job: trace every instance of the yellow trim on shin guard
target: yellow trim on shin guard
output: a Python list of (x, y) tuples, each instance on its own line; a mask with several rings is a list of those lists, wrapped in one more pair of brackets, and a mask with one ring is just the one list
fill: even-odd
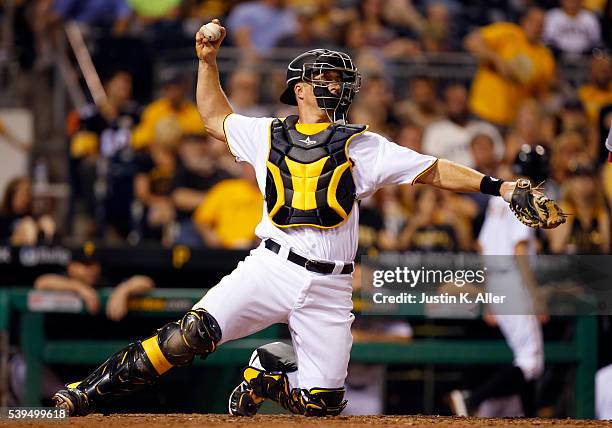
[(156, 335), (142, 341), (142, 346), (146, 355), (156, 371), (160, 375), (170, 370), (173, 366), (166, 358), (163, 354), (158, 344), (157, 335)]

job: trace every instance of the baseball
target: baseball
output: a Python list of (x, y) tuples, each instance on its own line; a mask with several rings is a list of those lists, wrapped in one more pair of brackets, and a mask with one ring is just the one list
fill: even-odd
[(206, 39), (209, 42), (213, 42), (218, 40), (221, 36), (221, 30), (219, 25), (213, 22), (209, 22), (201, 27), (199, 31)]

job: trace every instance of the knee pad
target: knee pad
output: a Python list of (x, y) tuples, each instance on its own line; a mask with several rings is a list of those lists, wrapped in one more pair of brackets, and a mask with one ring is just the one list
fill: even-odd
[(268, 372), (277, 372), (290, 373), (298, 370), (297, 361), (292, 345), (282, 342), (274, 342), (262, 346), (256, 349), (255, 353), (263, 369)]
[(173, 366), (185, 366), (191, 364), (195, 356), (198, 355), (204, 358), (215, 350), (217, 344), (221, 339), (221, 333), (219, 325), (213, 317), (206, 311), (202, 309), (196, 309), (186, 313), (180, 321), (167, 324), (158, 331), (157, 336), (157, 343), (161, 352), (167, 361)]

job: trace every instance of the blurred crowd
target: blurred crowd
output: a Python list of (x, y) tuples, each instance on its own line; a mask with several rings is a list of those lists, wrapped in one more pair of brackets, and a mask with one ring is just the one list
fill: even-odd
[[(250, 248), (258, 242), (253, 231), (261, 216), (263, 203), (251, 167), (234, 162), (224, 143), (206, 135), (193, 99), (194, 74), (183, 67), (166, 67), (154, 76), (151, 65), (156, 54), (193, 46), (193, 35), (203, 23), (219, 16), (229, 32), (225, 45), (240, 52), (232, 70), (223, 74), (223, 85), (237, 114), (284, 117), (294, 111), (276, 101), (284, 88), (284, 66), (272, 66), (279, 47), (299, 51), (322, 47), (337, 48), (352, 53), (365, 80), (349, 113), (350, 122), (365, 123), (399, 145), (468, 165), (484, 173), (509, 179), (524, 175), (539, 184), (571, 214), (568, 223), (549, 235), (539, 233), (540, 252), (590, 254), (610, 252), (609, 207), (612, 200), (612, 170), (606, 163), (605, 139), (612, 122), (612, 67), (611, 38), (612, 0), (527, 1), (399, 0), (257, 0), (249, 1), (111, 0), (40, 0), (15, 2), (15, 47), (24, 73), (43, 68), (52, 61), (58, 25), (70, 19), (79, 23), (89, 41), (107, 97), (71, 112), (66, 119), (66, 144), (72, 193), (69, 228), (58, 228), (45, 210), (37, 209), (30, 179), (18, 177), (5, 188), (0, 215), (0, 238), (17, 245), (54, 241), (57, 229), (72, 237), (133, 245), (145, 243), (217, 248)], [(381, 250), (435, 251), (478, 251), (477, 237), (488, 205), (486, 196), (453, 194), (417, 185), (383, 189), (361, 205), (360, 245), (365, 253)], [(443, 79), (423, 73), (402, 80), (395, 71), (408, 58), (460, 52), (472, 54), (478, 65), (470, 82), (453, 78), (453, 69)], [(562, 66), (569, 60), (588, 70), (584, 81), (569, 81)]]

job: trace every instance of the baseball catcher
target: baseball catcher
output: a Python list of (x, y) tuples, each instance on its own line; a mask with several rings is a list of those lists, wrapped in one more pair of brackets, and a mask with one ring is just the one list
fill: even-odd
[(452, 162), (421, 154), (393, 143), (382, 136), (368, 131), (368, 125), (347, 123), (347, 112), (361, 86), (361, 77), (350, 56), (345, 53), (323, 49), (310, 50), (296, 57), (287, 68), (287, 87), (281, 97), (282, 102), (297, 107), (297, 115), (284, 118), (251, 118), (234, 113), (220, 85), (216, 56), (225, 35), (225, 30), (216, 19), (196, 34), (195, 47), (198, 60), (197, 105), (207, 131), (213, 137), (227, 142), (228, 148), (237, 161), (249, 162), (254, 168), (259, 188), (265, 200), (261, 221), (255, 230), (262, 244), (215, 286), (179, 320), (162, 326), (155, 335), (133, 343), (118, 351), (82, 381), (70, 384), (54, 396), (56, 405), (67, 409), (71, 415), (84, 415), (94, 410), (99, 403), (136, 391), (153, 383), (162, 375), (175, 367), (187, 366), (197, 357), (204, 358), (226, 342), (248, 336), (275, 323), (288, 323), (292, 344), (290, 353), (286, 346), (267, 348), (258, 353), (260, 364), (244, 371), (244, 380), (230, 397), (230, 414), (253, 415), (264, 399), (274, 400), (294, 413), (311, 416), (338, 415), (344, 407), (344, 385), (352, 342), (352, 275), (358, 235), (358, 202), (386, 185), (422, 183), (457, 192), (481, 192), (495, 196), (509, 195), (516, 211), (535, 226), (554, 226), (562, 221), (562, 215), (555, 221), (551, 206), (541, 201), (532, 189), (516, 194), (516, 184), (493, 178)]

